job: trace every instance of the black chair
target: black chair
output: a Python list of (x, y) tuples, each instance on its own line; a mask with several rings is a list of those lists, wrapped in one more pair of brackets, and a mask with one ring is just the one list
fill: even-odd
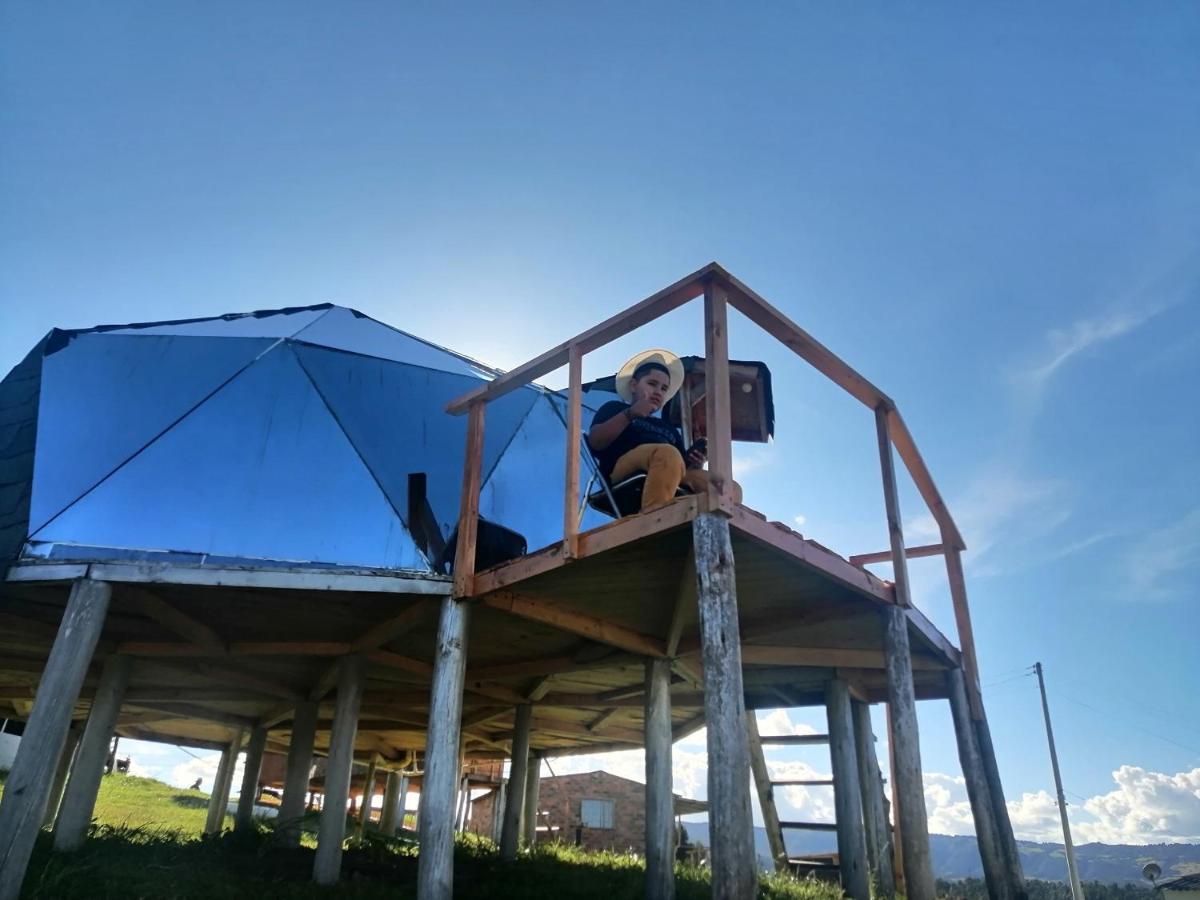
[[(620, 518), (638, 513), (641, 509), (642, 496), (647, 475), (644, 471), (636, 472), (613, 484), (602, 473), (585, 434), (581, 440), (584, 450), (584, 457), (589, 461), (592, 472), (592, 476), (584, 490), (586, 505), (600, 513), (615, 518)], [(676, 491), (675, 497), (691, 494), (690, 490), (681, 485)], [(592, 490), (592, 485), (599, 483), (599, 489)], [(580, 521), (583, 514), (583, 506), (580, 510)]]

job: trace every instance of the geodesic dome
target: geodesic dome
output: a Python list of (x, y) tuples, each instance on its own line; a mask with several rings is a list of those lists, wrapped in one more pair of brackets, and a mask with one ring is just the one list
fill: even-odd
[[(50, 332), (0, 384), (0, 561), (23, 557), (81, 560), (124, 559), (359, 566), (429, 570), (433, 561), (410, 521), (410, 485), (420, 484), (440, 534), (447, 537), (457, 521), (467, 421), (444, 413), (444, 404), (496, 375), (494, 370), (345, 308), (323, 305), (197, 319)], [(533, 549), (560, 537), (566, 428), (562, 400), (550, 391), (530, 385), (488, 405), (480, 515), (523, 534)]]

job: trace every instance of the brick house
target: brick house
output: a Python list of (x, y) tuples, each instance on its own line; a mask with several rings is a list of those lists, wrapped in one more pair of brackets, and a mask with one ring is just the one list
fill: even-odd
[[(540, 778), (539, 783), (537, 840), (559, 840), (593, 849), (630, 850), (640, 854), (644, 852), (645, 784), (603, 771)], [(498, 792), (493, 790), (473, 801), (468, 829), (481, 835), (492, 836), (496, 821), (494, 806)], [(673, 795), (676, 817), (707, 811), (706, 803)]]

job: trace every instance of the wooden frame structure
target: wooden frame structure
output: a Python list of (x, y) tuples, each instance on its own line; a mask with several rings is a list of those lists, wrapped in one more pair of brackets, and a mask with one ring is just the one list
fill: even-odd
[[(0, 698), (29, 723), (11, 778), (30, 790), (5, 792), (0, 812), (0, 900), (16, 895), (72, 722), (88, 721), (59, 815), (62, 847), (83, 839), (75, 823), (91, 818), (94, 750), (112, 733), (221, 750), (225, 762), (214, 789), (211, 826), (220, 829), (235, 755), (250, 737), (253, 749), (289, 753), (283, 805), (301, 810), (312, 753), (329, 756), (315, 880), (336, 881), (352, 760), (410, 780), (421, 791), (419, 893), (426, 900), (452, 896), (452, 833), (464, 813), (462, 772), (473, 761), (648, 747), (648, 897), (671, 897), (667, 791), (671, 741), (708, 725), (714, 897), (745, 897), (755, 881), (747, 769), (766, 770), (745, 732), (747, 709), (834, 703), (839, 772), (853, 773), (854, 742), (863, 756), (860, 721), (850, 741), (845, 705), (889, 704), (897, 883), (904, 876), (910, 897), (932, 896), (916, 734), (916, 699), (950, 699), (977, 826), (994, 828), (984, 865), (995, 896), (1020, 897), (1024, 891), (982, 703), (960, 555), (964, 542), (894, 402), (715, 262), (449, 405), (449, 413), (469, 415), (454, 576), (384, 570), (214, 566), (84, 560), (23, 562), (10, 568), (0, 586)], [(891, 549), (847, 559), (731, 500), (727, 317), (732, 305), (874, 412)], [(654, 511), (580, 532), (578, 518), (583, 356), (700, 296), (704, 303), (710, 490)], [(564, 365), (569, 373), (562, 540), (513, 561), (477, 573), (475, 547), (487, 403)], [(961, 652), (910, 604), (905, 559), (941, 553), (946, 559)], [(941, 544), (906, 549), (900, 524), (893, 453), (899, 454), (941, 530)], [(838, 809), (871, 809), (869, 840), (858, 841), (863, 821), (838, 823), (879, 878), (881, 798), (866, 797), (860, 804), (843, 795)], [(520, 845), (519, 809), (537, 789), (517, 759), (505, 826), (509, 856)], [(884, 582), (862, 566), (887, 559), (894, 563), (895, 583)]]

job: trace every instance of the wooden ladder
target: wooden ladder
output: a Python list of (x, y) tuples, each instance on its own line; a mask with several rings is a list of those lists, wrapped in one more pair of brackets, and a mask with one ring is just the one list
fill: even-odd
[(834, 874), (838, 871), (837, 854), (817, 854), (805, 857), (789, 858), (783, 832), (790, 830), (836, 832), (836, 823), (780, 820), (773, 794), (775, 787), (798, 786), (833, 786), (834, 779), (787, 779), (771, 780), (765, 759), (764, 746), (807, 746), (826, 745), (830, 742), (827, 734), (759, 736), (755, 711), (746, 711), (746, 725), (749, 739), (751, 764), (774, 865), (777, 871), (791, 870), (803, 875), (810, 872)]

